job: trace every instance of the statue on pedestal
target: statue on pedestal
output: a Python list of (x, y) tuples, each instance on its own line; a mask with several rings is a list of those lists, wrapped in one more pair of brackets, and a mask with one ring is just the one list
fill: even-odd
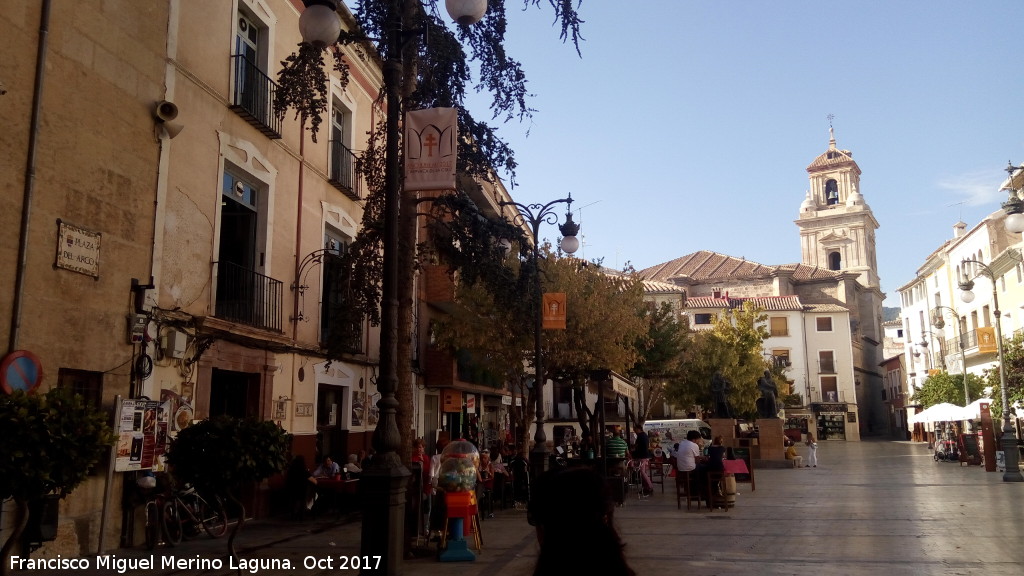
[(722, 375), (721, 370), (716, 370), (711, 381), (711, 388), (714, 400), (714, 418), (732, 418), (731, 411), (728, 403), (727, 396), (731, 389), (731, 381)]
[(756, 401), (759, 417), (769, 419), (778, 418), (779, 409), (777, 400), (778, 390), (769, 370), (765, 370), (763, 376), (758, 379), (758, 388), (763, 396)]

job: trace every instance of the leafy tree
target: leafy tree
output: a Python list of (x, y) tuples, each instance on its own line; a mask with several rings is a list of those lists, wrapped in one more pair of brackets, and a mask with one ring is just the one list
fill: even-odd
[(57, 387), (42, 395), (28, 394), (18, 391), (9, 395), (0, 395), (0, 438), (5, 438), (0, 444), (0, 500), (11, 498), (16, 502), (15, 529), (2, 548), (3, 566), (2, 573), (7, 573), (9, 563), (7, 559), (20, 538), (27, 523), (29, 503), (50, 494), (66, 497), (87, 478), (90, 468), (96, 464), (115, 439), (108, 423), (109, 416), (84, 403), (83, 399), (66, 388)]
[(714, 401), (710, 385), (713, 374), (718, 369), (732, 384), (728, 400), (735, 415), (750, 418), (756, 417), (756, 401), (760, 394), (757, 387), (757, 381), (767, 367), (762, 354), (762, 341), (770, 335), (764, 324), (768, 317), (751, 303), (746, 301), (742, 308), (726, 310), (716, 316), (711, 329), (693, 332), (690, 345), (684, 353), (684, 366), (681, 377), (666, 386), (666, 398), (676, 405), (687, 406), (710, 407)]
[[(963, 376), (951, 374), (944, 371), (927, 378), (919, 389), (913, 392), (912, 399), (926, 408), (941, 403), (949, 403), (961, 406), (966, 404), (964, 396)], [(985, 385), (984, 379), (970, 372), (967, 376), (967, 382), (971, 398), (976, 399), (983, 396)]]
[[(507, 27), (506, 0), (489, 0), (487, 13), (482, 21), (472, 26), (450, 27), (438, 11), (438, 0), (363, 0), (354, 10), (357, 28), (343, 33), (338, 44), (355, 47), (356, 54), (364, 54), (371, 45), (384, 61), (395, 56), (388, 41), (396, 15), (400, 18), (403, 30), (422, 30), (431, 41), (425, 50), (417, 34), (410, 34), (401, 45), (404, 66), (400, 89), (402, 111), (430, 107), (457, 107), (461, 135), (458, 141), (458, 173), (493, 182), (496, 170), (504, 172), (514, 186), (516, 162), (512, 149), (497, 135), (496, 128), (475, 118), (463, 105), (471, 76), (469, 62), (477, 62), (479, 79), (474, 88), (492, 93), (490, 108), (492, 120), (530, 119), (532, 112), (527, 102), (526, 76), (519, 62), (509, 56), (503, 46)], [(382, 263), (384, 187), (385, 114), (378, 112), (379, 124), (370, 134), (366, 147), (357, 162), (357, 169), (366, 181), (369, 194), (365, 204), (362, 225), (345, 261), (352, 270), (348, 299), (357, 315), (379, 324), (380, 286)], [(315, 134), (329, 97), (322, 52), (300, 44), (300, 51), (283, 61), (275, 112), (280, 118), (293, 109), (297, 117), (310, 120), (310, 130)], [(399, 272), (397, 366), (409, 366), (412, 358), (413, 276), (416, 263), (415, 194), (404, 194), (400, 213), (398, 263)], [(400, 369), (396, 396), (399, 403), (397, 418), (403, 449), (407, 452), (412, 421), (412, 373)], [(547, 0), (560, 26), (562, 41), (571, 41), (578, 51), (580, 23), (575, 4), (567, 0)], [(339, 359), (346, 350), (351, 335), (340, 334), (328, 342), (328, 357)], [(474, 237), (475, 243), (459, 246), (469, 251), (482, 251), (493, 237)], [(345, 83), (349, 77), (345, 57), (335, 56), (335, 67)], [(541, 7), (541, 0), (523, 0), (523, 8)], [(382, 88), (378, 106), (383, 108), (385, 92)], [(401, 16), (391, 13), (398, 5), (402, 8)]]
[[(1003, 343), (1003, 364), (1007, 386), (1007, 399), (1011, 407), (1024, 404), (1024, 334), (1018, 333)], [(993, 368), (985, 371), (984, 378), (985, 386), (990, 387), (992, 400), (991, 409), (993, 418), (1002, 420), (1003, 415), (1001, 383), (998, 369)], [(972, 391), (971, 398), (979, 398), (980, 394)], [(1011, 408), (1011, 415), (1017, 412)]]
[(191, 484), (204, 495), (224, 497), (238, 512), (238, 520), (228, 540), (228, 553), (237, 558), (234, 542), (243, 525), (246, 514), (244, 505), (238, 497), (242, 489), (282, 471), (287, 466), (291, 436), (271, 421), (218, 416), (192, 425), (179, 432), (171, 444), (167, 457), (174, 479)]
[[(642, 284), (630, 275), (610, 275), (578, 259), (558, 257), (547, 243), (541, 247), (540, 272), (543, 292), (565, 292), (567, 300), (567, 326), (565, 330), (545, 330), (541, 339), (545, 378), (570, 383), (575, 390), (574, 401), (585, 432), (591, 427), (593, 410), (582, 402), (591, 369), (609, 369), (625, 373), (640, 357), (635, 345), (648, 328), (643, 316)], [(487, 358), (490, 365), (504, 372), (512, 382), (522, 382), (534, 373), (523, 365), (533, 367), (535, 312), (539, 297), (534, 286), (534, 268), (531, 260), (513, 260), (509, 265), (519, 273), (512, 285), (519, 287), (519, 293), (507, 292), (514, 300), (503, 301), (499, 292), (487, 291), (482, 284), (460, 283), (457, 293), (458, 308), (435, 325), (436, 342), (452, 350), (470, 349)], [(535, 398), (531, 389), (525, 403), (525, 423), (532, 422), (535, 416)], [(523, 427), (525, 436), (519, 439), (525, 446), (529, 439), (528, 427)]]
[(682, 372), (682, 361), (685, 349), (689, 341), (687, 337), (688, 326), (687, 317), (669, 303), (665, 302), (658, 306), (644, 306), (642, 315), (647, 323), (647, 331), (635, 344), (641, 356), (628, 373), (638, 385), (642, 402), (638, 408), (637, 421), (643, 423), (649, 416), (652, 408), (664, 399), (666, 382), (677, 379)]

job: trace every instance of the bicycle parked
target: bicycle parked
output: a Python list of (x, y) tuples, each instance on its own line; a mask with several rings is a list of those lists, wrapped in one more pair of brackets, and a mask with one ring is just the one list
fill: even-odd
[(162, 513), (162, 519), (164, 530), (169, 544), (174, 545), (180, 543), (186, 534), (190, 536), (199, 533), (199, 525), (212, 538), (217, 538), (225, 534), (227, 527), (227, 519), (224, 506), (220, 498), (215, 496), (212, 501), (208, 501), (199, 494), (193, 486), (185, 489), (173, 491), (168, 500), (163, 504)]
[(147, 549), (152, 550), (163, 541), (162, 522), (161, 511), (165, 504), (164, 499), (161, 494), (155, 493), (148, 498), (145, 504), (146, 509), (145, 520), (145, 542)]

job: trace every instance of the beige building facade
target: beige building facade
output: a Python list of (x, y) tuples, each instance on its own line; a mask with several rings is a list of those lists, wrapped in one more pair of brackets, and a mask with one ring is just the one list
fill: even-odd
[[(906, 337), (904, 342), (908, 373), (905, 393), (912, 398), (914, 390), (922, 385), (932, 371), (945, 371), (951, 374), (971, 373), (979, 376), (998, 365), (996, 350), (981, 345), (985, 329), (994, 331), (997, 309), (999, 313), (1003, 339), (1010, 338), (1024, 327), (1024, 269), (1020, 254), (1021, 244), (1020, 235), (1007, 232), (1005, 228), (1005, 212), (997, 210), (969, 229), (965, 223), (959, 222), (953, 226), (952, 237), (931, 253), (917, 270), (914, 278), (900, 287), (902, 328)], [(959, 285), (965, 275), (974, 279), (974, 302), (967, 303), (962, 300)], [(964, 260), (974, 260), (987, 266), (996, 276), (994, 285), (980, 265)]]
[(768, 314), (773, 336), (765, 341), (765, 357), (788, 358), (787, 376), (806, 403), (802, 415), (812, 422), (808, 430), (858, 441), (861, 436), (885, 433), (889, 425), (882, 400), (883, 380), (880, 370), (883, 343), (881, 309), (884, 296), (878, 285), (874, 232), (879, 225), (858, 190), (860, 170), (849, 151), (838, 149), (831, 133), (828, 148), (807, 167), (811, 187), (801, 205), (797, 225), (800, 231), (802, 260), (799, 264), (766, 265), (709, 251), (700, 251), (639, 271), (644, 279), (671, 283), (685, 288), (691, 328), (710, 326), (713, 314), (752, 300)]
[[(60, 504), (59, 535), (35, 553), (41, 555), (92, 553), (141, 541), (139, 510), (121, 507), (122, 495), (131, 493), (138, 470), (160, 466), (162, 441), (196, 420), (221, 414), (272, 420), (294, 435), (293, 451), (312, 461), (321, 454), (345, 455), (367, 446), (375, 423), (377, 330), (364, 323), (354, 328), (344, 357), (327, 363), (323, 345), (336, 308), (344, 305), (344, 291), (335, 290), (337, 257), (355, 237), (362, 218), (364, 191), (353, 164), (382, 111), (374, 105), (382, 78), (376, 61), (346, 53), (352, 80), (344, 86), (332, 70), (328, 106), (316, 140), (292, 114), (279, 121), (272, 113), (276, 74), (282, 60), (297, 49), (301, 0), (233, 0), (218, 2), (0, 2), (0, 47), (7, 57), (0, 66), (0, 182), (0, 217), (5, 238), (0, 244), (0, 320), (5, 351), (27, 350), (39, 357), (44, 375), (42, 387), (72, 386), (114, 417), (121, 399), (146, 398), (161, 408), (157, 429), (142, 455), (122, 444), (142, 432), (120, 428), (110, 485), (104, 468)], [(268, 514), (265, 493), (250, 496), (251, 514)], [(12, 516), (6, 507), (0, 517), (0, 541), (8, 535)], [(338, 10), (344, 27), (354, 23), (344, 5)]]

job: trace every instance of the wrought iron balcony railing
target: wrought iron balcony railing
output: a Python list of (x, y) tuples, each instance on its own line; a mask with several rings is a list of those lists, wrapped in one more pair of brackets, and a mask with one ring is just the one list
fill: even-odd
[(329, 182), (353, 200), (361, 200), (358, 185), (358, 179), (355, 168), (356, 156), (351, 150), (340, 141), (336, 140), (330, 140), (330, 169)]
[(215, 317), (269, 330), (282, 331), (283, 290), (282, 282), (230, 262), (215, 262), (217, 273), (217, 283)]
[(234, 86), (230, 108), (269, 138), (274, 139), (281, 139), (281, 120), (274, 115), (273, 106), (277, 89), (277, 84), (244, 55), (235, 55), (231, 57), (233, 62)]

